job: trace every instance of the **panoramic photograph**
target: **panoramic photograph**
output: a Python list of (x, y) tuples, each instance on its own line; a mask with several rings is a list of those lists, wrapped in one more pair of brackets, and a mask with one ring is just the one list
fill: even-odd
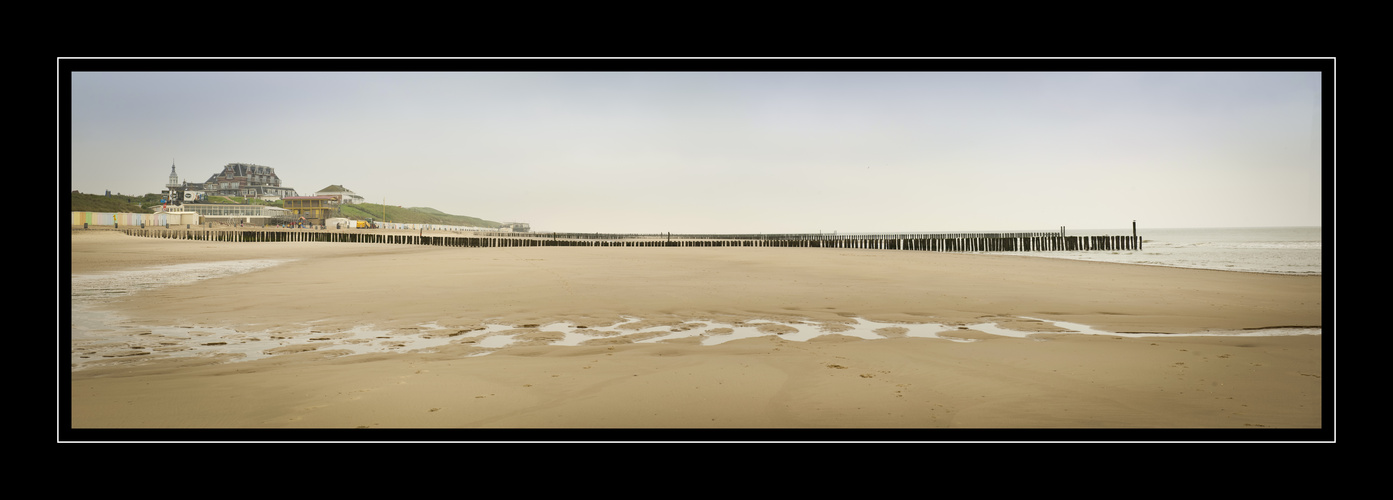
[(1021, 65), (1012, 61), (878, 60), (517, 61), (509, 60), (186, 60), (60, 59), (59, 186), (71, 199), (59, 240), (59, 441), (621, 441), (730, 442), (1191, 441), (1333, 441), (1333, 376), (1324, 273), (1334, 263), (1322, 240), (1333, 227), (1332, 151), (1323, 148), (1334, 60), (1108, 61)]

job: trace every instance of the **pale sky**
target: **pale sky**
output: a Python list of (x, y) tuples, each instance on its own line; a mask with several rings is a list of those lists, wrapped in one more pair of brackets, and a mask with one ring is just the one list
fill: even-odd
[(916, 232), (1087, 229), (1142, 227), (1316, 226), (1322, 223), (1321, 74), (1316, 72), (1040, 71), (947, 72), (943, 71), (447, 71), (285, 72), (206, 71), (71, 72), (71, 190), (139, 195), (162, 190), (173, 163), (181, 179), (200, 183), (230, 162), (272, 166), (284, 184), (305, 196), (337, 183), (375, 203), (435, 209), (502, 222), (528, 222), (535, 231), (650, 233)]

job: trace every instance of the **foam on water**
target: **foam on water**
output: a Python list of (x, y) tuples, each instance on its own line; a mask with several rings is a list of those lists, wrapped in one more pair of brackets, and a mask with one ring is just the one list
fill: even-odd
[(117, 271), (82, 275), (71, 275), (71, 297), (75, 303), (87, 303), (169, 285), (189, 283), (214, 278), (244, 273), (275, 266), (290, 261), (285, 259), (254, 259), (170, 265), (141, 269)]
[(109, 330), (109, 326), (118, 322), (118, 313), (93, 307), (98, 303), (142, 291), (177, 284), (185, 284), (218, 277), (234, 275), (271, 267), (290, 261), (285, 259), (255, 259), (201, 263), (184, 264), (71, 276), (70, 303), (72, 315), (71, 328), (74, 339), (88, 338), (95, 332), (105, 332)]

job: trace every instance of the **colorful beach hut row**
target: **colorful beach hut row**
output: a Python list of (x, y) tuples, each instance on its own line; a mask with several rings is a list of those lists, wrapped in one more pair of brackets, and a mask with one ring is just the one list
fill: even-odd
[(78, 227), (101, 226), (125, 227), (158, 226), (186, 226), (199, 224), (199, 217), (197, 213), (191, 212), (165, 212), (148, 214), (132, 213), (79, 212), (74, 210), (71, 214), (71, 226)]

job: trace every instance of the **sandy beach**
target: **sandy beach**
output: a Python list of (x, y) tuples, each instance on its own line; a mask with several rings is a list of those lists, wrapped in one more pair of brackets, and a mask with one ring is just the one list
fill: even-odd
[[(888, 429), (1316, 429), (1324, 427), (1323, 335), (1252, 336), (1175, 334), (1287, 327), (1322, 328), (1322, 277), (1269, 275), (984, 254), (789, 248), (449, 248), (347, 243), (234, 243), (136, 238), (111, 231), (71, 231), (71, 273), (76, 276), (176, 264), (254, 259), (287, 259), (266, 269), (130, 294), (103, 303), (131, 325), (180, 325), (284, 338), (289, 347), (257, 360), (149, 355), (95, 361), (69, 373), (71, 424), (74, 429)], [(456, 338), (427, 350), (346, 355), (331, 339), (362, 325), (403, 337), (429, 331)], [(795, 323), (827, 332), (805, 341), (770, 335), (703, 346), (717, 326), (762, 320)], [(879, 340), (837, 334), (857, 319), (887, 323), (956, 325), (951, 339), (898, 336), (889, 328)], [(616, 326), (630, 319), (700, 334), (662, 342), (640, 342)], [(558, 336), (545, 325), (564, 322), (605, 336), (577, 346), (546, 345)], [(513, 344), (494, 349), (466, 334), (488, 324), (512, 325)], [(1141, 337), (1076, 334), (1054, 322), (1076, 323), (1109, 332), (1172, 334)], [(988, 322), (1037, 335), (1001, 336), (965, 327)]]

